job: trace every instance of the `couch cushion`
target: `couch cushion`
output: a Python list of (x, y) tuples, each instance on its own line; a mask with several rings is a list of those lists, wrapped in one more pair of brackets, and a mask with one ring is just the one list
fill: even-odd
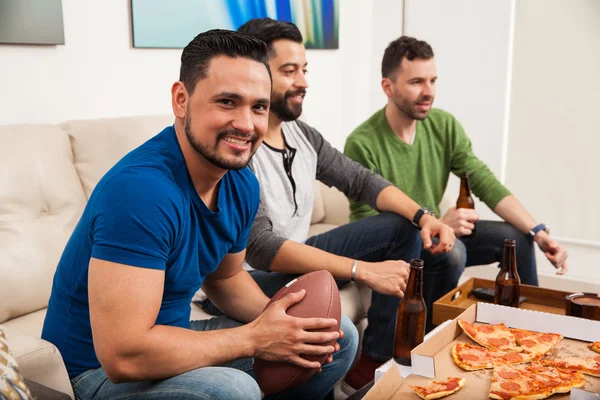
[(321, 234), (336, 228), (340, 225), (338, 225), (321, 223), (317, 223), (310, 226), (308, 234), (308, 238), (309, 237)]
[(69, 139), (66, 133), (58, 127), (50, 125), (23, 125), (0, 126), (0, 322), (46, 307), (56, 266), (65, 245), (84, 208), (86, 200), (79, 178), (73, 164), (73, 158)]
[(42, 330), (47, 308), (43, 308), (43, 309), (6, 321), (2, 324), (6, 327), (34, 337), (41, 337)]
[(11, 352), (15, 358), (24, 377), (61, 392), (65, 393), (74, 398), (72, 389), (66, 368), (62, 358), (57, 348), (47, 341), (31, 336), (24, 334), (6, 326), (0, 325), (0, 329), (4, 331), (7, 340), (10, 344)]
[(348, 317), (353, 323), (358, 324), (362, 319), (366, 317), (365, 309), (360, 292), (359, 286), (354, 282), (350, 282), (340, 289), (340, 294), (342, 306), (342, 313)]
[(342, 225), (348, 223), (350, 213), (349, 206), (349, 202), (343, 193), (334, 187), (329, 187), (321, 183), (321, 190), (323, 199), (325, 218), (320, 222), (327, 224)]
[(174, 116), (147, 116), (92, 120), (67, 121), (60, 125), (68, 134), (71, 139), (76, 168), (78, 172), (85, 191), (85, 195), (89, 198), (96, 184), (108, 170), (130, 151), (136, 148), (174, 122)]
[(325, 215), (323, 200), (321, 191), (322, 191), (321, 187), (322, 185), (320, 182), (315, 180), (314, 187), (314, 195), (313, 208), (311, 218), (311, 224), (316, 224), (322, 221)]

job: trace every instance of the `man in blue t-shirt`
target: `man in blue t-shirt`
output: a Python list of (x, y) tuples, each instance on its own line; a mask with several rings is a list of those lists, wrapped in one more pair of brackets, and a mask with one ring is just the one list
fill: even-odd
[[(232, 31), (212, 30), (196, 36), (182, 52), (180, 78), (171, 89), (175, 123), (121, 159), (98, 183), (63, 253), (55, 275), (42, 337), (56, 345), (62, 353), (77, 399), (143, 398), (228, 399), (260, 399), (261, 393), (252, 373), (252, 357), (293, 363), (308, 368), (323, 368), (307, 384), (281, 394), (287, 398), (323, 398), (347, 371), (356, 353), (357, 335), (354, 325), (344, 318), (340, 332), (314, 332), (335, 325), (332, 319), (301, 319), (288, 316), (284, 310), (303, 299), (304, 291), (288, 295), (262, 312), (269, 300), (242, 267), (249, 231), (260, 202), (258, 181), (246, 165), (264, 137), (268, 123), (271, 83), (265, 43)], [(200, 287), (230, 316), (190, 322), (190, 300)], [(325, 365), (307, 360), (302, 354), (330, 354)], [(325, 344), (339, 338), (335, 346)]]

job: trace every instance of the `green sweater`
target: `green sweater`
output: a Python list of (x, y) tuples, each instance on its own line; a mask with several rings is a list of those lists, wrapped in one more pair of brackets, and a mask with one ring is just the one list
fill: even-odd
[[(425, 120), (417, 122), (416, 135), (413, 145), (405, 143), (394, 134), (386, 118), (385, 108), (378, 111), (353, 131), (347, 139), (344, 151), (345, 155), (377, 173), (391, 182), (419, 204), (432, 210), (440, 217), (439, 206), (447, 185), (450, 172), (458, 176), (462, 172), (468, 172), (472, 192), (493, 210), (500, 201), (511, 193), (497, 179), (486, 165), (473, 154), (471, 143), (460, 124), (450, 113), (437, 109), (432, 109)], [(351, 221), (378, 214), (376, 210), (363, 203), (351, 201)]]

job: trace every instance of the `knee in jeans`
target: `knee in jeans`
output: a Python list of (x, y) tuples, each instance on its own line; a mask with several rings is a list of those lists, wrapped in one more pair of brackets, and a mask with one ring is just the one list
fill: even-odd
[(403, 232), (396, 236), (406, 242), (410, 246), (418, 246), (420, 249), (422, 246), (422, 240), (419, 229), (418, 229), (409, 221), (403, 217), (398, 214), (390, 212), (385, 212), (379, 215), (383, 218), (385, 218), (385, 222), (396, 228), (398, 233)]
[[(247, 399), (261, 399), (262, 395), (259, 387), (257, 383), (248, 373), (232, 368), (220, 368), (218, 382), (212, 382), (210, 390), (209, 398), (217, 400), (218, 399), (246, 400)], [(196, 398), (201, 399), (205, 399), (207, 394), (206, 392)]]
[(512, 225), (508, 223), (503, 223), (501, 226), (500, 231), (502, 235), (505, 239), (514, 239), (516, 242), (516, 246), (517, 250), (522, 249), (533, 247), (533, 241), (529, 234), (523, 233), (516, 228)]
[(446, 267), (451, 269), (455, 271), (457, 275), (462, 273), (465, 269), (467, 260), (466, 249), (464, 245), (460, 240), (456, 240), (455, 244), (452, 248), (450, 252), (446, 253)]
[(414, 229), (411, 228), (410, 235), (410, 243), (409, 245), (413, 248), (419, 249), (419, 250), (423, 248), (423, 241), (420, 232), (417, 228), (413, 226)]

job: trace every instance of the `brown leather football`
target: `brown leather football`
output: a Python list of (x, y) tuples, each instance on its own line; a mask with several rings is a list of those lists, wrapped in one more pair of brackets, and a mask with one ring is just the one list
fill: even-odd
[[(278, 300), (290, 293), (298, 292), (302, 289), (306, 290), (305, 298), (287, 309), (287, 314), (291, 316), (309, 318), (333, 318), (337, 320), (337, 325), (327, 331), (339, 331), (341, 316), (341, 304), (339, 292), (335, 281), (331, 273), (324, 270), (309, 273), (291, 281), (274, 295), (265, 308), (269, 307), (273, 302)], [(278, 393), (297, 386), (305, 382), (319, 371), (313, 368), (305, 368), (285, 362), (273, 362), (254, 358), (254, 370), (257, 382), (265, 394)], [(327, 355), (318, 356), (314, 355), (305, 355), (306, 360), (317, 361), (322, 364), (327, 360)], [(331, 345), (336, 342), (332, 340)]]

